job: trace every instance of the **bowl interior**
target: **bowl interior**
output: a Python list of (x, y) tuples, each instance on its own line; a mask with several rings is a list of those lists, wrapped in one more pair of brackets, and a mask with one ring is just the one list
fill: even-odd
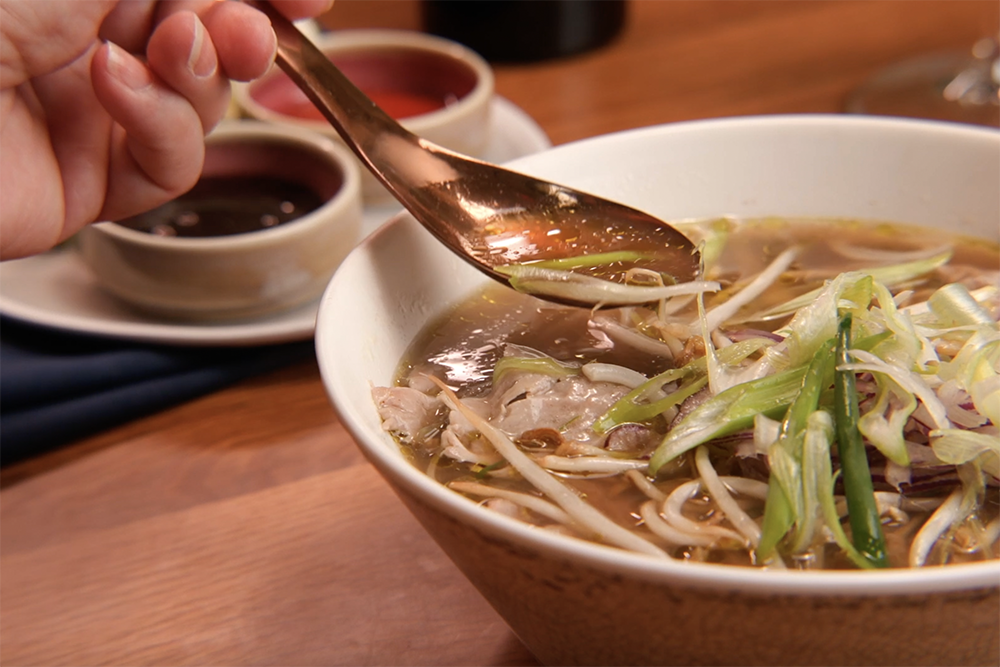
[(324, 200), (332, 199), (342, 188), (345, 177), (342, 165), (330, 160), (330, 154), (308, 144), (290, 142), (277, 137), (242, 138), (231, 136), (207, 143), (202, 177), (246, 176), (268, 176), (302, 184), (310, 188)]
[[(570, 144), (513, 162), (513, 168), (628, 204), (669, 221), (724, 215), (751, 216), (773, 215), (865, 218), (946, 228), (996, 241), (1000, 235), (1000, 132), (927, 122), (851, 117), (804, 116), (747, 118), (683, 123), (631, 131)], [(317, 324), (318, 359), (327, 390), (338, 413), (366, 455), (393, 484), (455, 518), (565, 558), (582, 559), (611, 571), (629, 569), (651, 579), (680, 577), (703, 584), (769, 590), (875, 593), (995, 584), (1000, 568), (997, 563), (937, 568), (931, 572), (893, 571), (873, 577), (849, 572), (779, 573), (724, 566), (653, 562), (641, 556), (525, 528), (513, 520), (495, 515), (425, 477), (401, 456), (393, 439), (383, 432), (370, 393), (371, 386), (391, 384), (398, 364), (411, 341), (433, 317), (482, 286), (486, 279), (442, 247), (409, 216), (401, 214), (351, 253), (331, 282), (322, 301)]]
[[(324, 50), (333, 63), (368, 97), (395, 119), (400, 120), (432, 113), (462, 100), (474, 90), (479, 80), (477, 72), (466, 62), (448, 53), (412, 45), (379, 45), (330, 48)], [(249, 86), (249, 95), (257, 104), (281, 115), (308, 120), (323, 121), (324, 117), (283, 71), (276, 70)]]
[(202, 174), (193, 188), (176, 199), (155, 209), (112, 224), (115, 230), (127, 229), (158, 236), (206, 239), (281, 229), (286, 225), (301, 220), (332, 200), (345, 188), (347, 159), (333, 155), (326, 140), (316, 143), (317, 136), (307, 138), (296, 132), (257, 127), (258, 123), (248, 122), (224, 127), (207, 142)]

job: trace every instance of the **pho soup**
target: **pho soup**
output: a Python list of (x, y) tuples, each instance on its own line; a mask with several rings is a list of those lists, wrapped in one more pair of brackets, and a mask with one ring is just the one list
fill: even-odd
[[(558, 306), (494, 284), (448, 313), (416, 339), (401, 365), (396, 385), (372, 391), (384, 425), (414, 464), (442, 483), (494, 510), (538, 527), (664, 558), (776, 568), (817, 569), (916, 567), (998, 558), (1000, 453), (1000, 248), (994, 243), (895, 224), (840, 220), (774, 219), (722, 219), (680, 223), (679, 227), (703, 248), (705, 291), (658, 301), (594, 311)], [(627, 278), (635, 288), (663, 283), (664, 277), (639, 271)]]

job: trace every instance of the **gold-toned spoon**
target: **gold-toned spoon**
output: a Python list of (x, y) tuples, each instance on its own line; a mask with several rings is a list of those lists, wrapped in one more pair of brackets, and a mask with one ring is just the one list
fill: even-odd
[[(694, 245), (676, 229), (643, 212), (570, 188), (538, 179), (444, 149), (409, 132), (362, 93), (313, 43), (267, 2), (247, 1), (269, 16), (277, 36), (277, 64), (311, 100), (370, 171), (416, 219), (450, 249), (495, 280), (510, 284), (510, 276), (496, 267), (586, 255), (601, 255), (614, 261), (571, 270), (619, 282), (630, 267), (642, 267), (671, 277), (674, 282), (686, 282), (697, 278), (700, 256)], [(605, 299), (538, 294), (543, 298), (563, 303), (588, 306)]]

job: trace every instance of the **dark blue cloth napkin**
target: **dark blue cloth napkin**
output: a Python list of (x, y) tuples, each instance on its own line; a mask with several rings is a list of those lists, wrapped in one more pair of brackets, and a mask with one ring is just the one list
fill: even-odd
[(126, 342), (48, 329), (0, 317), (0, 466), (12, 463), (221, 388), (234, 382), (314, 357), (313, 340), (254, 347), (181, 347)]

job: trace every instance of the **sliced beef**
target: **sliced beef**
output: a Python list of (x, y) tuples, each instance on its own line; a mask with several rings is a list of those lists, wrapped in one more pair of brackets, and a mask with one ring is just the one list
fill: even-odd
[(382, 429), (396, 436), (401, 442), (408, 444), (426, 445), (427, 436), (443, 427), (447, 412), (439, 397), (430, 396), (411, 387), (396, 387), (377, 387), (372, 390), (377, 409), (382, 420)]

